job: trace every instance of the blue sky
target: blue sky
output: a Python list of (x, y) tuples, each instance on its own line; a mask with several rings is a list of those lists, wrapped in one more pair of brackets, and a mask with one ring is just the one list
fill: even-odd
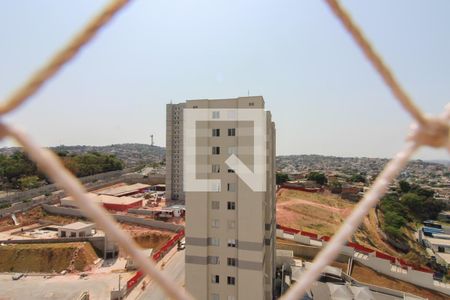
[[(402, 147), (411, 119), (401, 108), (324, 3), (312, 0), (273, 1), (259, 0), (245, 1), (141, 0), (131, 2), (95, 40), (70, 63), (25, 106), (4, 119), (27, 130), (43, 145), (107, 144), (129, 142), (149, 143), (149, 135), (154, 134), (157, 145), (165, 145), (165, 103), (200, 98), (225, 98), (252, 95), (263, 95), (277, 125), (277, 154), (321, 154), (341, 156), (389, 157)], [(351, 0), (343, 3), (391, 67), (405, 88), (421, 108), (432, 114), (439, 113), (450, 99), (450, 1), (389, 0), (369, 1)], [(4, 99), (27, 78), (30, 73), (40, 66), (92, 17), (102, 8), (106, 1), (0, 1), (0, 99)], [(446, 151), (422, 150), (417, 157), (427, 159), (448, 158)], [(11, 145), (3, 141), (0, 146)]]

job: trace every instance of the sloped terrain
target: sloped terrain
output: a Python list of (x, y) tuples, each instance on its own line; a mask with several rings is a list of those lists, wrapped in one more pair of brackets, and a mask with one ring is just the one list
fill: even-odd
[[(336, 195), (327, 192), (321, 193), (311, 193), (293, 190), (281, 189), (277, 195), (277, 223), (292, 228), (308, 231), (322, 235), (332, 236), (350, 213), (356, 204), (352, 202), (345, 200)], [(403, 258), (419, 265), (426, 263), (423, 250), (414, 239), (412, 230), (404, 233), (409, 239), (410, 252), (407, 253), (400, 251), (387, 242), (379, 224), (383, 222), (383, 219), (379, 220), (379, 216), (373, 208), (369, 214), (353, 236), (353, 241), (370, 248), (379, 250), (394, 256)]]
[(0, 272), (40, 272), (45, 273), (60, 272), (64, 270), (77, 271), (87, 271), (98, 257), (92, 247), (88, 242), (78, 242), (76, 243), (40, 244), (11, 244), (0, 246)]
[(169, 240), (175, 235), (173, 232), (162, 230), (155, 229), (128, 224), (120, 223), (120, 225), (128, 234), (134, 238), (138, 245), (145, 249), (152, 248), (155, 252), (159, 249)]
[(54, 215), (49, 214), (45, 212), (41, 206), (39, 206), (27, 211), (16, 214), (16, 216), (20, 224), (16, 226), (10, 216), (6, 217), (0, 219), (0, 231), (5, 231), (33, 224), (40, 222), (48, 222), (54, 224), (68, 224), (79, 221), (79, 218), (66, 216)]

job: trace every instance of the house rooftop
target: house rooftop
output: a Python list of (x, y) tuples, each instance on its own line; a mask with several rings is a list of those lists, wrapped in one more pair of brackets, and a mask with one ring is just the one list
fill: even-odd
[(86, 228), (95, 226), (95, 224), (93, 223), (76, 222), (74, 223), (70, 223), (72, 224), (65, 225), (60, 228), (64, 229), (75, 230), (86, 229)]
[(137, 192), (140, 190), (145, 189), (150, 187), (150, 185), (139, 183), (135, 183), (137, 184), (119, 186), (110, 188), (111, 189), (106, 189), (98, 192), (98, 194), (103, 195), (115, 196), (118, 197), (132, 193)]

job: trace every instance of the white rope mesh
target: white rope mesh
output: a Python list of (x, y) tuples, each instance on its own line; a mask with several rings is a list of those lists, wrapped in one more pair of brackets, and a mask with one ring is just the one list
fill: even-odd
[[(417, 123), (413, 126), (407, 147), (396, 155), (388, 164), (369, 190), (327, 245), (315, 259), (313, 263), (299, 281), (285, 294), (284, 299), (299, 299), (306, 292), (308, 288), (320, 275), (325, 266), (332, 262), (339, 252), (341, 248), (349, 239), (372, 207), (376, 205), (381, 197), (417, 149), (423, 145), (434, 147), (446, 147), (450, 152), (449, 134), (450, 104), (441, 116), (433, 117), (426, 116), (418, 109), (398, 83), (392, 73), (377, 54), (362, 33), (336, 0), (325, 0), (332, 10), (352, 36), (367, 58), (374, 66), (394, 95), (402, 105), (413, 117)], [(173, 299), (192, 299), (188, 293), (156, 269), (154, 263), (144, 255), (131, 237), (121, 229), (107, 211), (93, 202), (81, 184), (63, 165), (58, 157), (50, 151), (40, 147), (26, 134), (0, 121), (0, 138), (8, 136), (16, 140), (44, 173), (76, 200), (82, 211), (90, 218), (124, 249), (137, 261), (142, 272), (152, 277), (159, 286)], [(19, 107), (27, 100), (61, 68), (76, 55), (83, 46), (89, 43), (97, 32), (119, 11), (129, 2), (125, 0), (117, 0), (112, 2), (77, 35), (72, 39), (66, 47), (52, 58), (49, 63), (30, 78), (18, 91), (0, 105), (0, 116), (13, 111)]]

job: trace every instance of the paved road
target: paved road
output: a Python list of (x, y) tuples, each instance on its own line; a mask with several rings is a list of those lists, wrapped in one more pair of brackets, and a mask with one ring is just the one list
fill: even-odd
[[(185, 277), (185, 250), (177, 251), (175, 246), (159, 264), (158, 262), (158, 267), (160, 268), (162, 262), (166, 262), (162, 271), (162, 272), (174, 281), (180, 287), (184, 285)], [(133, 293), (128, 296), (127, 299), (156, 300), (164, 300), (168, 298), (162, 290), (151, 280), (144, 291), (141, 291), (142, 283), (134, 290), (139, 292), (137, 295)], [(149, 279), (145, 279), (145, 281), (149, 282)]]
[(85, 291), (89, 291), (90, 295), (90, 299), (110, 299), (110, 290), (117, 287), (118, 281), (118, 274), (98, 274), (88, 276), (84, 279), (79, 279), (79, 276), (70, 275), (62, 276), (56, 276), (49, 279), (45, 279), (41, 276), (30, 276), (24, 277), (16, 281), (11, 280), (11, 275), (0, 275), (0, 300), (19, 299), (47, 299), (51, 300), (56, 299), (70, 300), (77, 299), (80, 294)]

